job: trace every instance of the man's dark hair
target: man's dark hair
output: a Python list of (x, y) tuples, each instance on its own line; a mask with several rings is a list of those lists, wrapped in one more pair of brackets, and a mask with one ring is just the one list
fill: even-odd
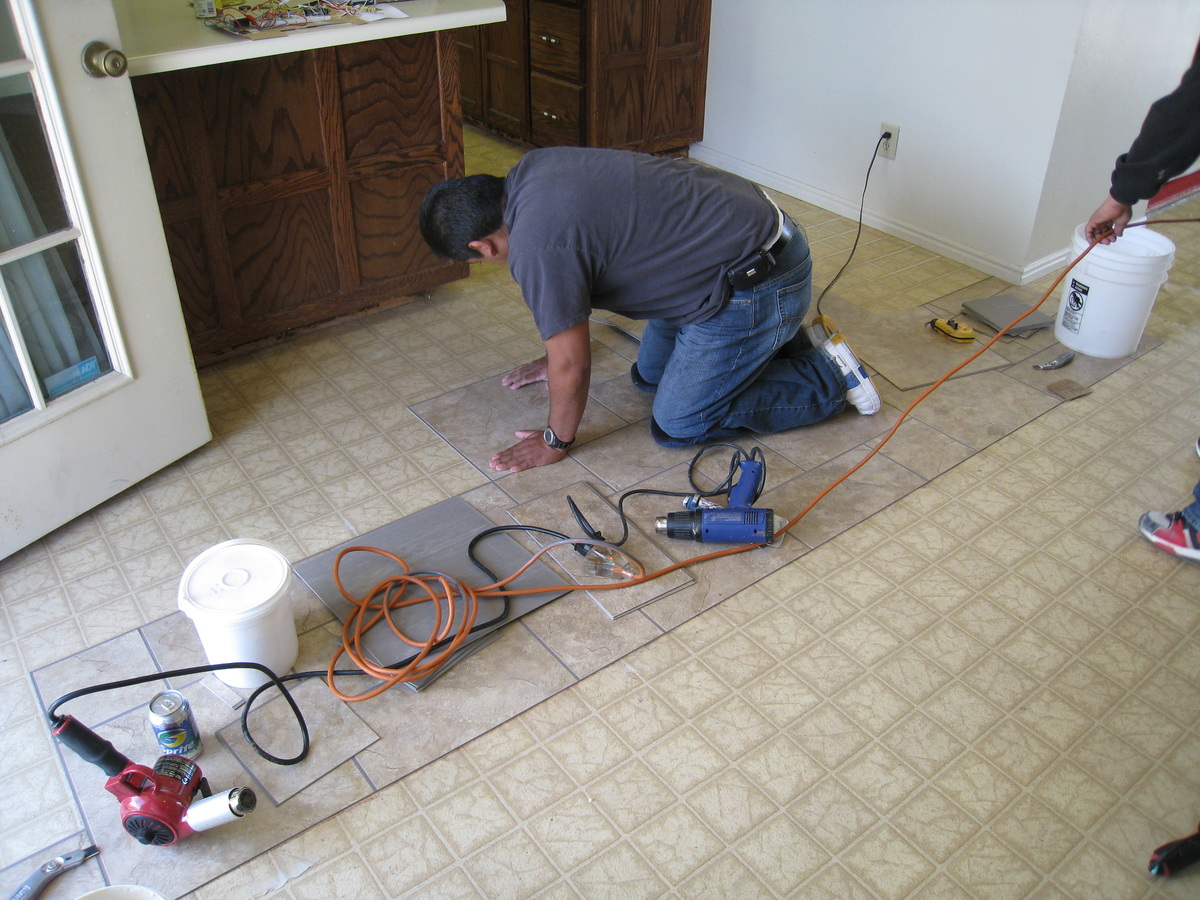
[(504, 179), (493, 175), (480, 174), (439, 183), (427, 192), (419, 213), (419, 226), (424, 239), (439, 256), (459, 260), (479, 259), (481, 254), (469, 247), (469, 243), (483, 238), (498, 230), (503, 224)]

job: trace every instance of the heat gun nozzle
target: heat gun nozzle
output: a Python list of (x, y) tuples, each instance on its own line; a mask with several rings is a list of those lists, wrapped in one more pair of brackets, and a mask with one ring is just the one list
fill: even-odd
[(191, 804), (185, 815), (186, 823), (192, 830), (198, 832), (210, 829), (242, 817), (256, 808), (257, 800), (254, 790), (242, 787), (229, 790), (197, 801)]

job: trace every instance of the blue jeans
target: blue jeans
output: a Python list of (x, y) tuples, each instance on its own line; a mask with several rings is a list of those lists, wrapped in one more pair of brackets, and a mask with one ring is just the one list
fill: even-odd
[(811, 258), (804, 234), (800, 228), (780, 256), (773, 275), (748, 291), (735, 291), (721, 311), (704, 322), (676, 327), (658, 319), (648, 321), (640, 345), (633, 379), (640, 388), (655, 391), (652, 428), (655, 439), (664, 446), (685, 446), (729, 438), (743, 431), (770, 433), (819, 422), (844, 409), (846, 385), (839, 368), (822, 349), (813, 348), (800, 328), (811, 301)]
[(1183, 508), (1182, 515), (1185, 521), (1194, 529), (1200, 531), (1200, 481), (1193, 489), (1194, 502)]

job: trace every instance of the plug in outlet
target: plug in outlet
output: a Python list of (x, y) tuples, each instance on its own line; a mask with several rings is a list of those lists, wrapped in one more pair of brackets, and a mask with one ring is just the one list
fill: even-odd
[(879, 135), (882, 138), (885, 133), (891, 136), (880, 141), (878, 148), (877, 155), (884, 158), (895, 160), (899, 134), (899, 126), (894, 124), (883, 122), (885, 123), (881, 123)]

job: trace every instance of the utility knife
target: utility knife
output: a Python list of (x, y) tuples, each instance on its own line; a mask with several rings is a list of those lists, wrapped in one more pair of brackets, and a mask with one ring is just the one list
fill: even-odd
[(8, 900), (32, 900), (40, 894), (48, 882), (65, 871), (78, 867), (86, 860), (100, 852), (94, 845), (55, 857), (47, 861), (31, 874)]
[(1071, 362), (1075, 357), (1075, 353), (1069, 350), (1064, 352), (1052, 360), (1031, 366), (1035, 369), (1040, 370), (1051, 370), (1060, 368)]

